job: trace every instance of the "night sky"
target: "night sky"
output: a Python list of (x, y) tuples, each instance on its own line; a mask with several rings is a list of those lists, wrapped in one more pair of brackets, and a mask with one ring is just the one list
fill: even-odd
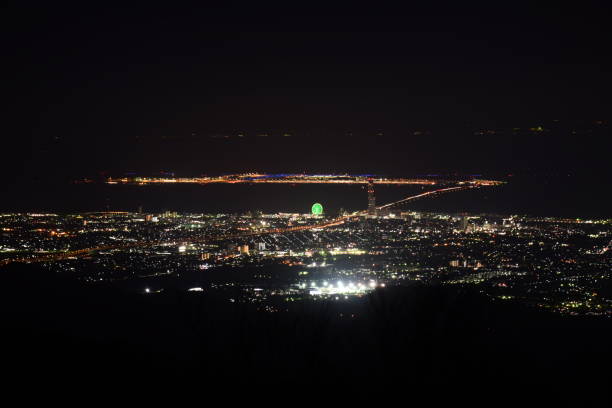
[[(343, 7), (236, 5), (227, 8), (109, 7), (68, 4), (10, 6), (3, 15), (5, 76), (3, 82), (9, 104), (3, 134), (6, 141), (2, 171), (25, 180), (48, 177), (76, 178), (106, 173), (174, 171), (182, 175), (191, 175), (248, 171), (366, 172), (405, 175), (433, 171), (464, 172), (505, 172), (553, 169), (592, 172), (609, 171), (611, 93), (610, 6), (590, 1), (552, 7), (506, 3), (505, 7), (461, 4), (395, 8), (349, 5)], [(524, 131), (541, 125), (546, 132)]]

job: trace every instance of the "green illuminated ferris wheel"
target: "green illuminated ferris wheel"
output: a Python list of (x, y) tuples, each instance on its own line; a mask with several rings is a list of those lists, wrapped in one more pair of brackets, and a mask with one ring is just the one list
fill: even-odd
[(313, 215), (322, 215), (323, 213), (323, 206), (319, 203), (314, 203), (311, 208), (311, 211)]

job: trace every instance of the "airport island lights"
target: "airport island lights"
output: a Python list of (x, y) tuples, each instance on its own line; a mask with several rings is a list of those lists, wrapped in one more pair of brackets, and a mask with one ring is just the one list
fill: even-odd
[(247, 184), (361, 184), (370, 183), (396, 185), (423, 185), (468, 184), (484, 186), (490, 186), (502, 184), (504, 182), (493, 180), (486, 180), (478, 178), (446, 179), (435, 177), (407, 178), (390, 178), (372, 175), (323, 175), (293, 174), (272, 174), (246, 173), (248, 174), (227, 175), (212, 177), (132, 177), (109, 178), (104, 181), (108, 184), (130, 184), (137, 185), (160, 184), (214, 184), (219, 183), (236, 184), (240, 183)]

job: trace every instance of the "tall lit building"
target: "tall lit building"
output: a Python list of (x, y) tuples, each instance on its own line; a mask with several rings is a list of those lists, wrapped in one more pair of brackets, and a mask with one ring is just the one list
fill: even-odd
[(368, 209), (367, 211), (369, 216), (375, 216), (377, 213), (376, 207), (376, 203), (374, 191), (374, 184), (372, 179), (370, 178), (368, 181), (367, 191), (368, 195)]
[(410, 212), (401, 212), (399, 216), (409, 224), (412, 224), (412, 217)]
[(468, 219), (466, 215), (462, 215), (460, 222), (459, 229), (464, 232), (467, 231), (468, 227)]

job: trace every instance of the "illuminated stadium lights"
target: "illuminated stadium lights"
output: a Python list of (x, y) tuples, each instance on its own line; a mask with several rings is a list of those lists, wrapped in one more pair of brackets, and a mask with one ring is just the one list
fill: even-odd
[(335, 249), (329, 251), (330, 256), (331, 255), (362, 255), (366, 253), (366, 251), (358, 248), (349, 248), (345, 249), (337, 248), (333, 248)]
[[(314, 296), (352, 295), (361, 295), (369, 292), (379, 286), (384, 288), (384, 284), (378, 285), (373, 279), (367, 286), (362, 283), (347, 282), (339, 281), (334, 285), (324, 280), (321, 285), (317, 285), (316, 282), (311, 283), (310, 286), (309, 295)], [(298, 286), (303, 289), (307, 285), (303, 283)]]

